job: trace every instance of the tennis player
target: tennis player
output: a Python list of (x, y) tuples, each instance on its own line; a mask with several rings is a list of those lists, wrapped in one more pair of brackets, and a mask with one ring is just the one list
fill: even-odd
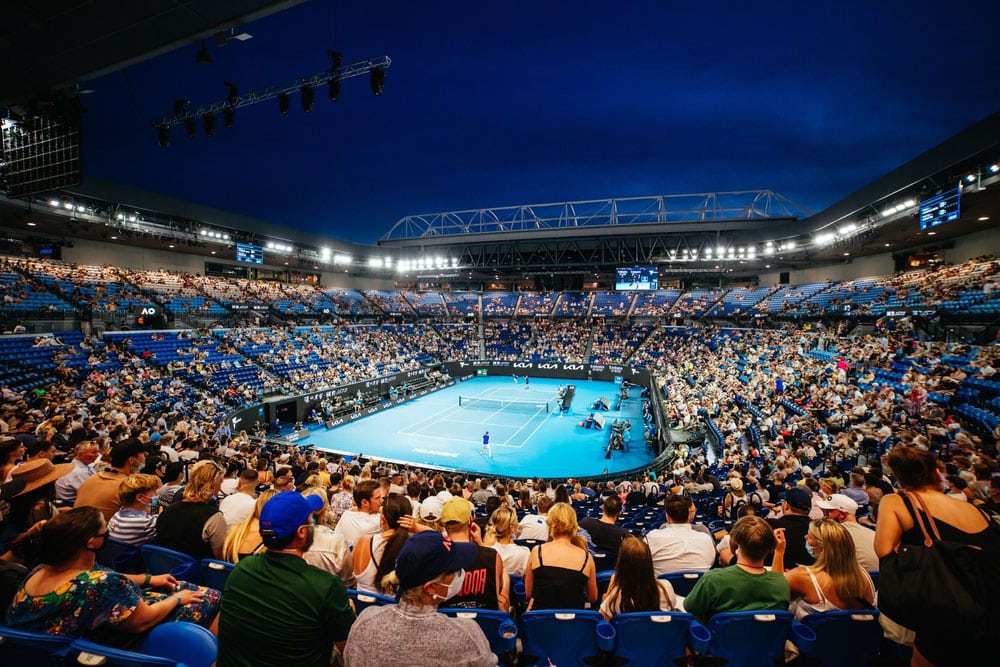
[(482, 444), (481, 448), (479, 452), (481, 456), (485, 451), (490, 459), (492, 459), (492, 452), (490, 442), (490, 436), (487, 430), (482, 437)]

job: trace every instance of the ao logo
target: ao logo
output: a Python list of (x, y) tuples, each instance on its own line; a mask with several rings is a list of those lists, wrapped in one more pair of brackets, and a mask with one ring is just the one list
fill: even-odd
[(141, 310), (140, 315), (155, 315), (158, 313), (154, 307), (143, 307)]

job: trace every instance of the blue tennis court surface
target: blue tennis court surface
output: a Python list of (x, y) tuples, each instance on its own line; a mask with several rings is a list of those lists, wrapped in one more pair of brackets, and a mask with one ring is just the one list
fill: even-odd
[[(560, 418), (556, 398), (557, 389), (568, 381), (533, 377), (527, 385), (523, 378), (495, 377), (475, 378), (331, 430), (314, 430), (308, 441), (319, 449), (367, 456), (402, 463), (468, 470), (504, 476), (539, 477), (571, 477), (594, 476), (646, 466), (653, 458), (645, 446), (638, 387), (632, 388), (632, 400), (623, 402), (621, 410), (603, 411), (608, 423), (603, 430), (583, 428), (577, 424), (587, 418), (595, 401), (606, 397), (614, 408), (619, 387), (611, 382), (578, 380), (570, 412)], [(625, 451), (613, 451), (610, 461), (604, 457), (612, 422), (617, 418), (631, 420), (631, 440)], [(485, 431), (490, 433), (493, 459), (479, 453)]]

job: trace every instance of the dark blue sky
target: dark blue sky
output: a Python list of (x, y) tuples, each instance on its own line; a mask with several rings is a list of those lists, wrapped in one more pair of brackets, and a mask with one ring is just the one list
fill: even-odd
[[(411, 214), (585, 199), (769, 188), (816, 212), (1000, 108), (1000, 57), (996, 52), (1000, 2), (946, 4), (924, 0), (828, 3), (683, 3), (656, 1), (495, 2), (312, 1), (243, 27), (255, 38), (221, 48), (208, 44), (215, 64), (197, 67), (192, 46), (128, 68), (131, 95), (122, 71), (86, 83), (85, 157), (87, 174), (337, 238), (372, 243), (400, 218)], [(330, 46), (343, 52), (345, 64), (384, 54), (393, 58), (382, 98), (371, 95), (367, 76), (343, 82), (340, 101), (333, 103), (318, 89), (313, 112), (305, 115), (296, 96), (286, 117), (273, 101), (239, 110), (231, 130), (218, 121), (214, 137), (187, 138), (182, 127), (173, 128), (170, 149), (160, 150), (148, 121), (170, 112), (174, 98), (189, 97), (195, 106), (226, 97), (222, 80), (233, 80), (243, 92), (325, 69)]]

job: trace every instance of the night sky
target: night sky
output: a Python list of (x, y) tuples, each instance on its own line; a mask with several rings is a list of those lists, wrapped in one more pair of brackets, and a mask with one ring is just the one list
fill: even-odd
[[(373, 243), (404, 215), (522, 204), (665, 194), (772, 189), (815, 213), (1000, 108), (1000, 3), (889, 2), (799, 3), (694, 3), (638, 1), (372, 2), (314, 0), (242, 27), (254, 38), (218, 48), (209, 40), (212, 66), (195, 65), (196, 44), (86, 83), (85, 154), (87, 174), (340, 239)], [(275, 100), (239, 110), (230, 130), (218, 118), (214, 137), (186, 138), (183, 127), (173, 127), (169, 149), (159, 149), (150, 120), (171, 113), (174, 98), (189, 97), (195, 106), (225, 98), (224, 79), (236, 82), (241, 93), (326, 69), (328, 47), (342, 51), (345, 64), (387, 54), (392, 60), (382, 97), (373, 96), (366, 76), (344, 81), (338, 103), (317, 89), (313, 112), (304, 114), (297, 94), (283, 117)]]

